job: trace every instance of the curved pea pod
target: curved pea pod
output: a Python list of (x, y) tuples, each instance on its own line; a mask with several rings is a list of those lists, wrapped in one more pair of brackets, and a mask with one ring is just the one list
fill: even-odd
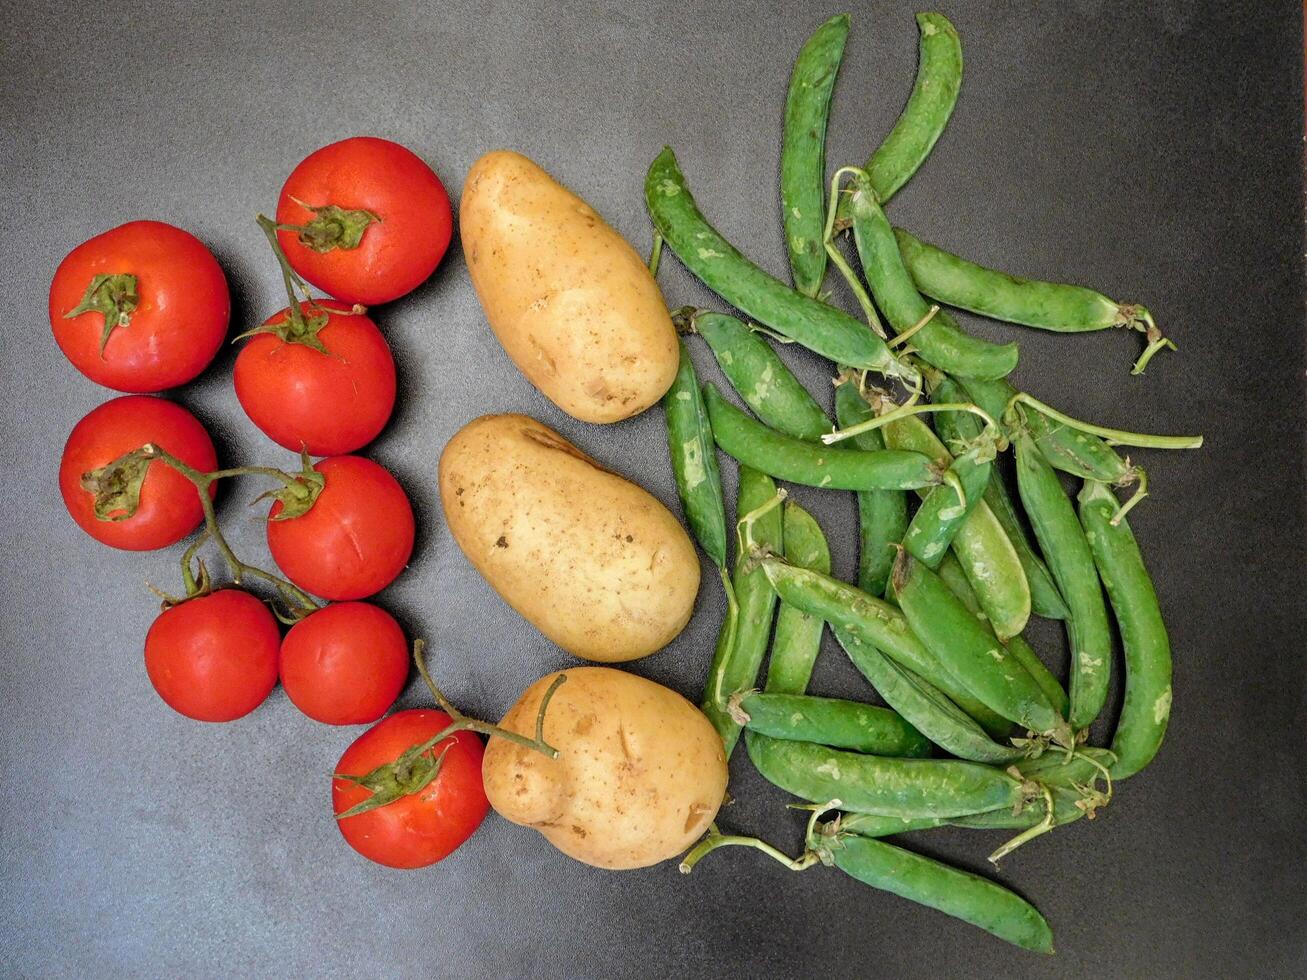
[(919, 453), (889, 450), (874, 452), (837, 448), (802, 441), (775, 431), (748, 416), (725, 400), (712, 384), (704, 387), (705, 400), (713, 433), (719, 447), (742, 464), (793, 483), (836, 490), (909, 489), (934, 485), (940, 482), (939, 472), (932, 461)]
[(846, 631), (836, 631), (836, 637), (858, 670), (872, 685), (888, 705), (932, 742), (957, 757), (974, 762), (1005, 763), (1016, 761), (1024, 756), (1024, 750), (1011, 745), (1002, 745), (992, 740), (981, 726), (935, 687), (883, 654), (873, 646)]
[(825, 139), (832, 92), (841, 62), (850, 22), (848, 15), (839, 15), (823, 23), (804, 44), (794, 64), (787, 93), (781, 153), (781, 197), (783, 222), (793, 281), (797, 292), (814, 297), (818, 294), (825, 274), (827, 256), (824, 245), (825, 199)]
[[(737, 555), (733, 580), (734, 605), (719, 636), (701, 708), (722, 737), (728, 758), (738, 739), (742, 727), (730, 715), (729, 700), (733, 694), (754, 688), (767, 649), (777, 597), (765, 573), (750, 563), (747, 555)], [(745, 515), (776, 497), (775, 484), (768, 476), (745, 467), (740, 467), (737, 512)], [(756, 518), (751, 534), (760, 547), (780, 551), (783, 547), (781, 512), (776, 508)]]
[(979, 503), (991, 478), (992, 463), (988, 461), (980, 462), (974, 450), (954, 458), (950, 469), (963, 488), (964, 498), (960, 500), (954, 486), (946, 483), (933, 488), (925, 498), (912, 519), (902, 541), (904, 549), (931, 568), (937, 567), (943, 559), (960, 529)]
[(645, 180), (645, 200), (653, 225), (689, 271), (736, 309), (780, 334), (837, 363), (878, 372), (910, 383), (918, 379), (916, 370), (898, 361), (884, 342), (865, 325), (843, 311), (790, 289), (749, 261), (708, 223), (695, 203), (672, 150), (666, 147), (651, 165)]
[(815, 441), (832, 429), (829, 418), (781, 359), (768, 341), (737, 318), (720, 313), (702, 312), (694, 315), (691, 321), (694, 329), (708, 344), (723, 372), (737, 393), (766, 426), (800, 440)]
[[(1019, 634), (1025, 626), (1031, 610), (1030, 588), (1014, 546), (986, 503), (982, 499), (958, 528), (952, 542), (952, 548), (977, 595), (988, 619), (1001, 637)], [(938, 461), (952, 459), (946, 447), (920, 418), (909, 416), (887, 423), (882, 429), (886, 445), (897, 449), (918, 451)]]
[(783, 740), (749, 732), (746, 742), (750, 758), (760, 773), (773, 784), (811, 802), (824, 803), (837, 798), (844, 810), (910, 818), (955, 816), (1017, 806), (1026, 796), (1022, 783), (997, 768), (970, 762), (933, 759), (900, 759), (854, 753), (806, 742)]
[[(806, 689), (819, 651), (825, 624), (823, 620), (781, 601), (777, 616), (765, 688), (766, 692), (780, 694), (802, 694)], [(828, 574), (831, 566), (829, 547), (820, 527), (812, 516), (792, 501), (786, 501), (783, 508), (783, 533), (785, 558), (795, 565)]]
[[(1007, 535), (1022, 565), (1030, 590), (1032, 612), (1045, 618), (1064, 619), (1067, 614), (1066, 606), (1046, 565), (1036, 552), (1018, 515), (1016, 507), (999, 468), (995, 465), (991, 469), (988, 483), (984, 490), (983, 499)], [(940, 436), (950, 451), (956, 453), (981, 435), (982, 425), (976, 415), (966, 412), (941, 412), (934, 417)], [(942, 403), (961, 403), (970, 400), (963, 387), (951, 378), (944, 376), (935, 385), (931, 398)]]
[(749, 731), (784, 740), (802, 741), (869, 754), (897, 757), (925, 757), (931, 754), (931, 743), (895, 712), (889, 709), (855, 701), (790, 694), (754, 693), (742, 698), (739, 705), (748, 718), (744, 725)]
[(1052, 932), (1047, 922), (1035, 908), (1011, 891), (989, 880), (882, 841), (856, 834), (841, 836), (830, 846), (830, 857), (835, 866), (859, 881), (937, 910), (978, 927), (1005, 941), (1034, 952), (1049, 954), (1053, 952)]
[(727, 559), (727, 538), (724, 499), (715, 445), (694, 367), (684, 342), (679, 342), (679, 366), (674, 381), (662, 399), (672, 468), (683, 510), (696, 539), (705, 552), (719, 568), (725, 568)]
[(1019, 494), (1040, 546), (1071, 614), (1066, 626), (1071, 644), (1072, 665), (1069, 689), (1071, 707), (1068, 720), (1078, 732), (1093, 722), (1105, 703), (1111, 671), (1111, 637), (1103, 596), (1090, 547), (1073, 507), (1055, 473), (1027, 435), (1018, 432), (1016, 440), (1016, 457)]
[(1086, 482), (1080, 494), (1080, 519), (1100, 576), (1106, 588), (1120, 630), (1125, 658), (1125, 697), (1111, 749), (1117, 757), (1110, 770), (1114, 778), (1123, 779), (1140, 771), (1154, 758), (1166, 733), (1172, 702), (1172, 661), (1168, 636), (1151, 579), (1134, 536), (1125, 518), (1113, 525), (1112, 518), (1118, 505), (1115, 496), (1102, 483)]
[(782, 600), (830, 623), (838, 635), (842, 632), (871, 645), (942, 691), (961, 708), (989, 731), (1001, 736), (1011, 729), (1011, 725), (972, 694), (931, 654), (911, 630), (902, 612), (890, 604), (829, 576), (795, 566), (775, 557), (765, 557), (758, 564)]
[[(1083, 479), (1091, 479), (1119, 486), (1129, 485), (1138, 481), (1141, 472), (1121, 456), (1100, 437), (1054, 422), (1037, 411), (1022, 410), (1022, 418), (1030, 436), (1046, 461), (1055, 468)], [(1010, 401), (1019, 392), (1008, 381), (1000, 379), (987, 381), (963, 377), (958, 379), (976, 404), (996, 419), (1001, 420)]]
[[(954, 108), (960, 89), (963, 67), (960, 40), (954, 27), (943, 14), (927, 12), (915, 15), (920, 35), (918, 72), (908, 102), (890, 133), (869, 159), (865, 166), (878, 200), (884, 205), (907, 182), (925, 161), (945, 128)], [(844, 217), (848, 210), (842, 205), (839, 214)]]
[(930, 306), (918, 292), (901, 258), (893, 230), (867, 181), (858, 181), (850, 199), (849, 210), (855, 243), (866, 278), (878, 306), (897, 334), (916, 328), (910, 340), (922, 358), (941, 370), (965, 377), (998, 378), (1008, 375), (1017, 365), (1018, 349), (1015, 344), (994, 344), (966, 334), (949, 313), (939, 309), (930, 317)]
[[(1022, 635), (1007, 638), (1005, 645), (1010, 653), (1023, 665), (1043, 690), (1051, 705), (1065, 718), (1069, 711), (1069, 699), (1064, 688)], [(971, 613), (983, 621), (987, 621), (974, 592), (954, 556), (948, 555), (936, 571), (941, 580)]]
[(949, 820), (942, 818), (918, 818), (912, 819), (860, 813), (841, 813), (838, 819), (838, 831), (870, 838), (880, 838), (919, 830), (936, 828), (948, 824)]
[[(977, 830), (1020, 830), (1034, 827), (1044, 822), (1047, 810), (1046, 802), (1042, 797), (1031, 800), (1018, 812), (999, 810), (950, 819), (947, 823), (954, 826)], [(1055, 788), (1051, 790), (1054, 802), (1054, 824), (1059, 826), (1073, 822), (1086, 815), (1086, 811), (1075, 805), (1080, 799), (1080, 795), (1072, 790)]]
[[(857, 497), (859, 525), (858, 587), (873, 596), (883, 596), (894, 558), (894, 545), (901, 541), (908, 527), (907, 499), (904, 492), (895, 490), (858, 491)], [(854, 384), (846, 382), (836, 386), (835, 405), (837, 420), (841, 428), (846, 428), (874, 417), (875, 413)], [(878, 451), (886, 448), (881, 433), (874, 429), (852, 437), (849, 441), (854, 448), (863, 451)]]
[(897, 558), (892, 577), (892, 589), (909, 625), (931, 653), (970, 691), (993, 710), (1032, 731), (1051, 735), (1064, 744), (1072, 744), (1066, 720), (1057, 713), (1038, 684), (984, 623), (977, 619), (934, 573), (904, 551)]

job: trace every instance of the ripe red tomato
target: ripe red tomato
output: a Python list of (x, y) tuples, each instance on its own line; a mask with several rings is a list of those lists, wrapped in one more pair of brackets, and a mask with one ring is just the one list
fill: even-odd
[(244, 590), (228, 588), (185, 601), (162, 612), (150, 628), (145, 643), (145, 662), (150, 681), (163, 700), (176, 711), (197, 721), (228, 722), (249, 713), (266, 699), (276, 682), (280, 636), (277, 624), (266, 604)]
[(157, 221), (132, 221), (88, 240), (67, 255), (56, 270), (50, 290), (49, 313), (55, 340), (74, 367), (94, 382), (124, 392), (155, 392), (188, 382), (201, 373), (222, 345), (229, 325), (230, 299), (226, 278), (213, 255), (197, 238), (179, 228)]
[[(275, 333), (259, 333), (248, 340), (236, 359), (234, 370), (235, 391), (243, 408), (255, 425), (278, 444), (297, 452), (303, 447), (313, 456), (339, 455), (357, 450), (375, 438), (384, 427), (394, 408), (396, 387), (395, 365), (388, 345), (375, 323), (365, 315), (351, 313), (341, 304), (323, 303), (319, 309), (306, 303), (299, 307), (307, 321), (326, 315), (326, 323), (315, 335), (327, 353), (294, 339), (294, 330), (287, 339)], [(269, 318), (265, 325), (288, 327), (288, 308)]]
[[(490, 809), (482, 783), (481, 768), (484, 747), (478, 735), (462, 730), (436, 744), (424, 757), (431, 759), (445, 753), (438, 775), (425, 787), (384, 806), (336, 821), (347, 843), (368, 859), (394, 868), (418, 868), (438, 862), (471, 837)], [(394, 762), (403, 752), (435, 736), (451, 722), (449, 715), (431, 708), (397, 712), (365, 732), (342, 755), (335, 772), (363, 776), (377, 767)], [(332, 790), (333, 813), (339, 814), (370, 798), (371, 791), (347, 780), (333, 779)]]
[(390, 584), (403, 569), (412, 552), (415, 530), (412, 508), (401, 486), (383, 466), (359, 456), (338, 456), (319, 461), (313, 468), (324, 476), (325, 485), (309, 510), (301, 516), (278, 520), (284, 504), (279, 500), (272, 504), (267, 525), (267, 541), (274, 561), (294, 584), (315, 595), (337, 601), (366, 598)]
[(306, 280), (341, 301), (370, 305), (388, 302), (413, 290), (431, 275), (446, 252), (452, 233), (452, 212), (446, 189), (431, 168), (410, 150), (394, 142), (373, 137), (355, 137), (325, 146), (309, 155), (294, 169), (281, 191), (276, 215), (278, 224), (303, 230), (279, 230), (278, 239), (293, 269)]
[(408, 675), (408, 650), (403, 630), (388, 612), (367, 602), (345, 602), (326, 606), (293, 625), (281, 643), (280, 680), (291, 701), (308, 717), (327, 724), (348, 725), (376, 722), (391, 706), (402, 690)]
[(181, 406), (162, 398), (132, 395), (115, 398), (92, 410), (74, 427), (66, 443), (60, 465), (59, 485), (67, 511), (81, 528), (98, 541), (117, 548), (136, 551), (163, 548), (182, 540), (203, 521), (203, 511), (194, 485), (161, 460), (148, 462), (135, 513), (126, 517), (126, 509), (113, 512), (111, 520), (101, 520), (95, 515), (94, 493), (83, 485), (83, 476), (148, 443), (155, 444), (196, 469), (208, 472), (217, 468), (216, 452), (208, 433), (197, 419)]

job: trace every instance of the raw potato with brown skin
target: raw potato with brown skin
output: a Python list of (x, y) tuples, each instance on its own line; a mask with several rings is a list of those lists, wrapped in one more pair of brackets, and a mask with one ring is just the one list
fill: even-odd
[(610, 423), (638, 414), (657, 402), (670, 386), (678, 369), (678, 341), (664, 300), (643, 259), (597, 212), (528, 158), (510, 151), (493, 151), (477, 160), (466, 179), (460, 209), (461, 238), (470, 274), (492, 330), (521, 372), (560, 408), (584, 422)]
[(599, 662), (624, 662), (650, 654), (668, 644), (688, 623), (699, 586), (700, 566), (694, 547), (678, 520), (648, 492), (606, 469), (548, 427), (525, 415), (486, 415), (467, 424), (447, 444), (440, 459), (440, 493), (447, 524), (468, 559), (509, 604), (555, 643), (576, 656)]
[[(566, 855), (596, 867), (619, 870), (649, 866), (681, 854), (703, 835), (722, 804), (727, 784), (727, 767), (722, 741), (706, 717), (681, 695), (651, 681), (612, 668), (580, 667), (562, 671), (566, 678), (547, 707), (543, 738), (560, 753), (557, 760), (501, 739), (490, 739), (483, 761), (483, 780), (491, 806), (507, 820), (536, 829)], [(547, 675), (529, 687), (500, 723), (501, 727), (532, 737), (540, 701), (557, 674)]]

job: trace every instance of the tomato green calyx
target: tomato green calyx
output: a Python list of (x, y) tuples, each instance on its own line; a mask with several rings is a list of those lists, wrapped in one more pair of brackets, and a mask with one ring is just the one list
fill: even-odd
[(102, 521), (117, 522), (129, 519), (134, 516), (139, 506), (141, 490), (152, 459), (142, 448), (125, 454), (107, 465), (83, 474), (81, 478), (81, 487), (94, 495), (93, 510), (97, 519)]
[(431, 738), (406, 750), (393, 762), (384, 764), (361, 776), (333, 772), (332, 778), (344, 780), (371, 790), (372, 795), (352, 807), (335, 815), (340, 821), (384, 806), (425, 789), (437, 778), (448, 746), (436, 753), (438, 744), (460, 731), (470, 731), (507, 740), (541, 753), (552, 759), (557, 759), (560, 752), (543, 739), (544, 716), (556, 691), (567, 678), (560, 672), (543, 695), (536, 718), (535, 737), (531, 738), (464, 715), (445, 696), (433, 681), (425, 663), (423, 639), (414, 639), (413, 656), (418, 670), (441, 710), (451, 718), (451, 723)]
[(300, 205), (313, 213), (314, 219), (303, 225), (277, 224), (277, 230), (297, 232), (299, 243), (316, 252), (325, 253), (335, 249), (350, 250), (358, 248), (367, 229), (372, 223), (379, 223), (383, 220), (375, 213), (362, 209), (344, 209), (332, 204), (315, 206), (296, 200)]
[(98, 274), (93, 277), (79, 304), (63, 315), (65, 319), (71, 319), (88, 312), (98, 312), (103, 315), (104, 321), (99, 350), (102, 360), (110, 336), (116, 328), (129, 326), (130, 314), (135, 311), (140, 301), (136, 276), (128, 273), (113, 274)]
[(301, 450), (301, 469), (293, 481), (284, 483), (280, 486), (266, 491), (255, 499), (254, 503), (270, 498), (282, 502), (282, 511), (275, 516), (270, 516), (269, 520), (281, 521), (303, 516), (313, 507), (325, 485), (325, 477), (313, 468), (312, 462), (306, 450)]

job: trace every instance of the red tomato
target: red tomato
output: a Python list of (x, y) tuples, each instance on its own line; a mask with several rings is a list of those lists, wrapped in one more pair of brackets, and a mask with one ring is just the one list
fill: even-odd
[(125, 392), (155, 392), (191, 381), (210, 363), (226, 337), (230, 314), (230, 298), (226, 279), (214, 256), (197, 238), (178, 228), (158, 221), (133, 221), (92, 238), (69, 253), (56, 270), (49, 295), (49, 314), (56, 342), (73, 365), (92, 381)]
[(280, 680), (291, 701), (308, 717), (327, 724), (346, 725), (375, 722), (388, 710), (402, 690), (408, 675), (408, 649), (403, 630), (389, 613), (367, 602), (346, 602), (327, 606), (294, 624), (281, 643)]
[(299, 517), (277, 520), (284, 506), (276, 500), (269, 513), (266, 538), (274, 561), (294, 584), (313, 594), (336, 601), (365, 598), (381, 590), (396, 578), (412, 555), (415, 527), (411, 505), (401, 486), (385, 468), (368, 459), (356, 456), (338, 456), (319, 461), (313, 469), (322, 474), (326, 483), (310, 509)]
[[(375, 438), (384, 427), (394, 408), (396, 387), (395, 365), (388, 345), (375, 323), (365, 315), (349, 313), (341, 304), (323, 304), (320, 310), (306, 303), (300, 306), (306, 319), (325, 313), (328, 322), (315, 334), (327, 353), (272, 333), (256, 334), (243, 346), (234, 365), (234, 381), (237, 397), (250, 419), (275, 442), (296, 452), (305, 447), (314, 456), (339, 455), (357, 450)], [(290, 311), (285, 309), (267, 320), (265, 325), (285, 325)]]
[(145, 662), (150, 681), (163, 700), (176, 711), (198, 721), (227, 722), (248, 714), (266, 699), (276, 682), (280, 636), (277, 623), (265, 603), (240, 589), (224, 589), (183, 602), (162, 612), (151, 627), (145, 642)]
[(304, 230), (279, 230), (278, 239), (292, 267), (306, 280), (342, 301), (372, 305), (391, 301), (413, 290), (430, 276), (444, 256), (452, 235), (452, 210), (445, 188), (431, 168), (410, 150), (394, 142), (373, 137), (356, 137), (325, 146), (306, 157), (294, 170), (281, 191), (276, 215), (278, 224)]
[[(395, 868), (418, 868), (441, 861), (473, 834), (490, 809), (480, 776), (484, 747), (478, 735), (462, 730), (436, 744), (429, 753), (431, 759), (445, 752), (438, 776), (424, 788), (384, 806), (336, 821), (347, 843), (368, 859)], [(433, 708), (397, 712), (362, 734), (342, 755), (335, 772), (364, 776), (377, 767), (394, 762), (404, 751), (433, 737), (450, 724), (450, 716)], [(368, 799), (371, 791), (346, 780), (332, 780), (333, 812), (339, 814)]]
[(196, 487), (164, 462), (156, 460), (150, 462), (140, 489), (139, 504), (133, 516), (117, 520), (100, 520), (94, 513), (94, 494), (82, 485), (83, 476), (150, 442), (197, 469), (208, 472), (217, 468), (216, 452), (208, 433), (197, 419), (182, 407), (166, 399), (144, 396), (122, 396), (104, 403), (86, 415), (73, 429), (64, 448), (59, 474), (59, 487), (68, 512), (80, 527), (97, 540), (114, 547), (137, 551), (164, 548), (181, 540), (199, 525), (204, 518)]

